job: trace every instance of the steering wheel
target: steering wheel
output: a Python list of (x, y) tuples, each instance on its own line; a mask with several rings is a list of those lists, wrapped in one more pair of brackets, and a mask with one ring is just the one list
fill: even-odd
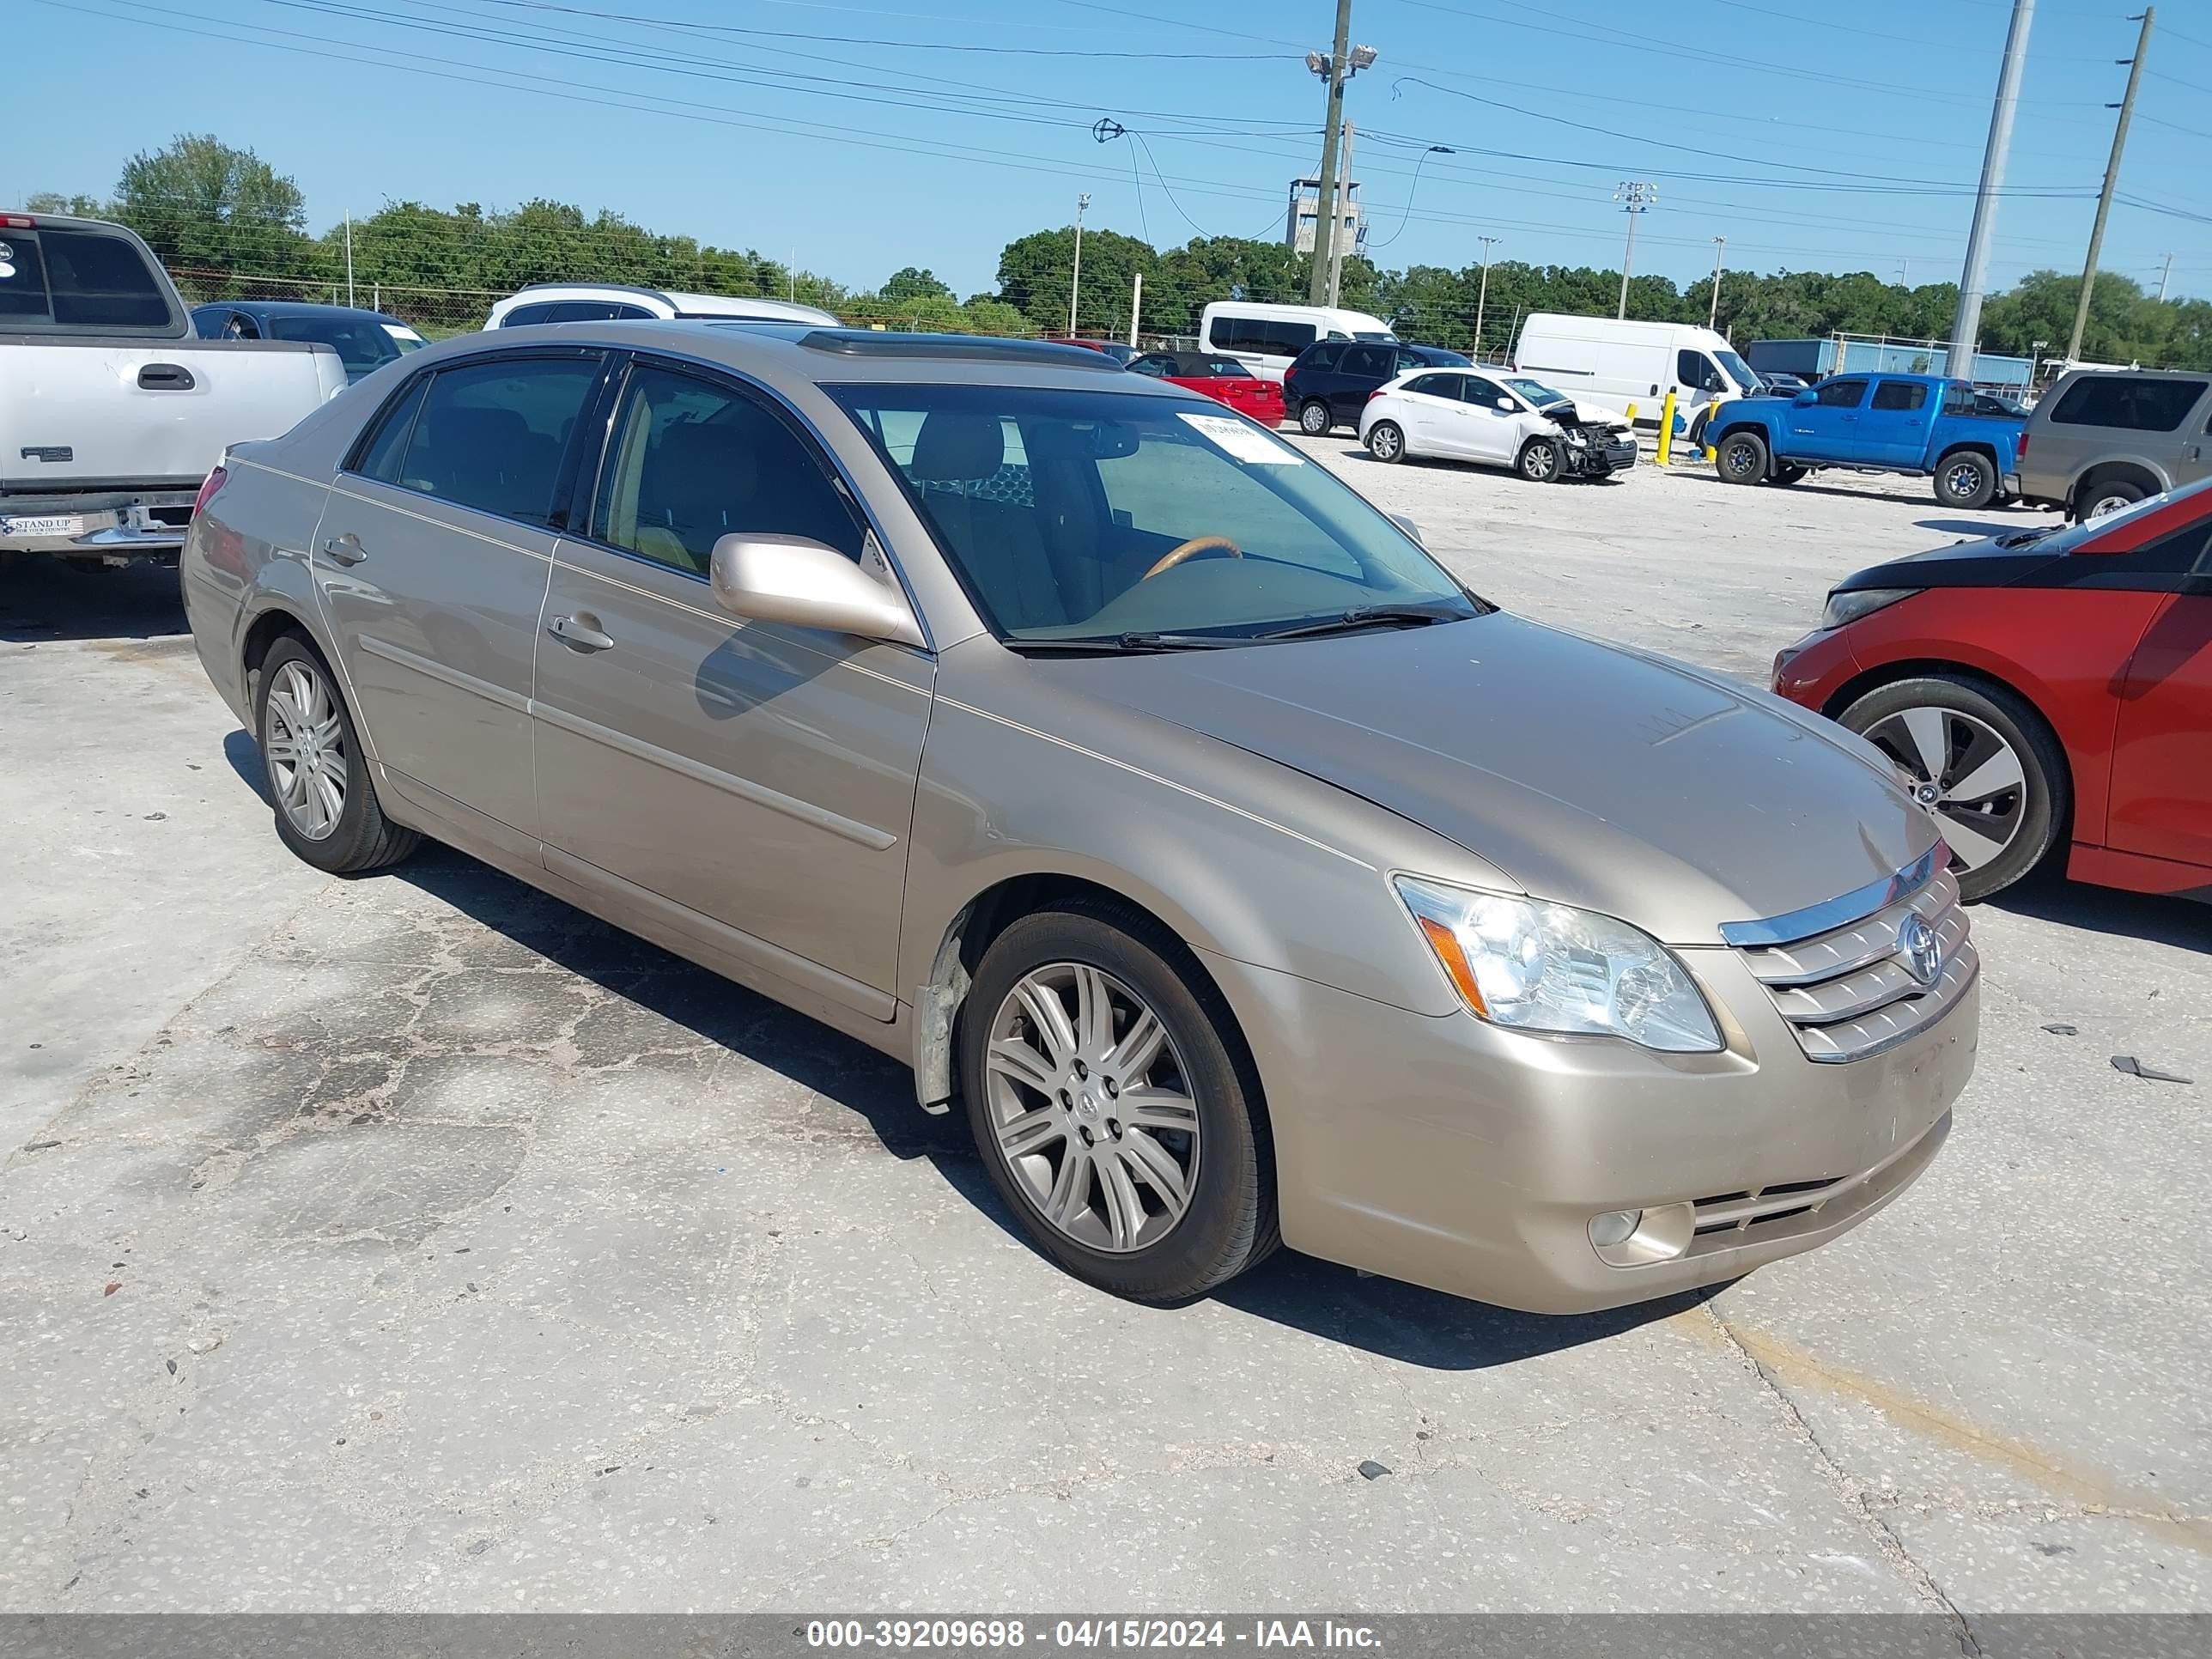
[(1242, 558), (1242, 550), (1231, 538), (1219, 535), (1208, 535), (1188, 538), (1171, 550), (1149, 568), (1139, 580), (1150, 580), (1194, 557), (1209, 553), (1222, 553), (1231, 557)]

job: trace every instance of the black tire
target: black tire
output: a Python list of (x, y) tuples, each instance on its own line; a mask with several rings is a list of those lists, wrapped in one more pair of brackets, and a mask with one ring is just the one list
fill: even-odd
[(1994, 463), (1986, 456), (1973, 451), (1960, 451), (1940, 459), (1932, 485), (1938, 505), (1957, 509), (1977, 510), (1989, 505), (1997, 492), (1998, 477)]
[[(1954, 710), (1988, 725), (2010, 748), (2021, 764), (2023, 799), (2017, 832), (2001, 854), (1974, 869), (1955, 869), (1962, 896), (1970, 902), (1987, 898), (2021, 880), (2041, 866), (2063, 842), (2070, 810), (2070, 771), (2063, 751), (2045, 720), (2027, 702), (2008, 689), (1963, 676), (1937, 674), (1891, 682), (1857, 699), (1838, 714), (1840, 724), (1863, 735), (1888, 717), (1917, 707)], [(1940, 812), (1935, 814), (1939, 830), (1946, 822)]]
[[(1110, 901), (1075, 900), (1014, 921), (985, 951), (963, 1006), (957, 1039), (961, 1081), (972, 1133), (993, 1184), (1040, 1252), (1079, 1279), (1125, 1298), (1153, 1304), (1178, 1304), (1206, 1293), (1266, 1258), (1279, 1243), (1272, 1145), (1256, 1079), (1225, 1004), (1203, 979), (1178, 940), (1143, 914)], [(1199, 1120), (1197, 1177), (1182, 1220), (1152, 1244), (1121, 1253), (1090, 1248), (1048, 1221), (997, 1142), (987, 1089), (985, 1057), (992, 1021), (1018, 981), (1035, 970), (1064, 962), (1101, 969), (1143, 1000), (1164, 1025)]]
[(1370, 428), (1365, 440), (1366, 447), (1373, 459), (1386, 464), (1396, 464), (1406, 459), (1406, 446), (1402, 431), (1395, 422), (1386, 420), (1375, 422)]
[(1795, 484), (1807, 476), (1808, 469), (1802, 465), (1784, 463), (1776, 465), (1772, 468), (1770, 482), (1784, 486)]
[(1517, 470), (1522, 478), (1534, 483), (1556, 483), (1564, 476), (1563, 458), (1559, 444), (1553, 439), (1539, 437), (1530, 440), (1523, 447), (1517, 459)]
[[(420, 843), (419, 832), (393, 823), (383, 814), (348, 707), (329, 667), (317, 650), (301, 635), (288, 633), (272, 645), (253, 679), (256, 737), (264, 758), (276, 834), (295, 854), (311, 866), (334, 874), (358, 873), (386, 866), (407, 858)], [(296, 824), (282, 800), (276, 771), (267, 761), (271, 747), (270, 703), (271, 689), (283, 670), (293, 664), (320, 683), (329, 698), (340, 730), (345, 777), (343, 806), (328, 834), (314, 837)]]
[(2071, 516), (2076, 523), (2107, 514), (2145, 499), (2148, 492), (2133, 483), (2122, 479), (2081, 486), (2076, 492)]
[(1763, 437), (1753, 431), (1738, 431), (1724, 434), (1716, 448), (1715, 465), (1717, 477), (1723, 482), (1733, 484), (1753, 484), (1764, 481), (1770, 470), (1770, 452)]
[(1310, 436), (1324, 436), (1332, 429), (1334, 422), (1327, 404), (1318, 399), (1309, 399), (1301, 404), (1298, 412), (1298, 422), (1301, 431)]

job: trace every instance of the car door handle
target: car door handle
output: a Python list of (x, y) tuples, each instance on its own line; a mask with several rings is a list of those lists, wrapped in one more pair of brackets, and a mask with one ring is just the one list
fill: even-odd
[(611, 648), (616, 642), (611, 636), (576, 617), (562, 616), (554, 617), (549, 624), (549, 631), (566, 642), (585, 651), (598, 652)]
[(348, 532), (341, 536), (325, 539), (323, 545), (323, 553), (333, 562), (344, 566), (356, 565), (365, 560), (368, 556), (354, 533)]

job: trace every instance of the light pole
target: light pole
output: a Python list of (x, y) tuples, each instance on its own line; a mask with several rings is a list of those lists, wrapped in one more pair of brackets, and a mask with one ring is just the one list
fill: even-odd
[(1648, 182), (1623, 180), (1615, 191), (1614, 199), (1621, 203), (1628, 219), (1627, 232), (1616, 319), (1625, 319), (1632, 260), (1633, 245), (1637, 220), (1657, 198), (1656, 185)]
[(1487, 270), (1491, 261), (1490, 250), (1501, 239), (1486, 235), (1477, 238), (1482, 246), (1481, 273), (1473, 344), (1474, 356), (1480, 361), (1484, 317), (1486, 301)]
[(1077, 331), (1077, 312), (1079, 291), (1083, 228), (1083, 217), (1091, 199), (1088, 192), (1079, 194), (1078, 218), (1076, 222), (1068, 329), (1069, 336), (1073, 337)]
[(2094, 217), (2067, 355), (2070, 360), (2078, 357), (2087, 320), (2105, 229), (2117, 183), (2154, 17), (2154, 8), (2148, 6), (2138, 20), (2141, 25), (2137, 46), (2132, 58), (2126, 61), (2130, 70), (2118, 115), (2107, 166)]
[(1712, 239), (1716, 245), (1716, 261), (1709, 309), (1709, 332), (1717, 329), (1717, 301), (1720, 289), (1726, 237), (1716, 234)]
[(1997, 199), (2008, 160), (2021, 76), (2035, 0), (2014, 0), (1962, 276), (1945, 370), (1953, 378), (1971, 379), (1978, 333)]
[[(1327, 82), (1323, 155), (1318, 185), (1314, 262), (1309, 285), (1309, 303), (1322, 305), (1328, 290), (1328, 271), (1338, 234), (1338, 148), (1345, 82), (1355, 73), (1376, 61), (1377, 52), (1368, 46), (1349, 46), (1351, 0), (1337, 0), (1334, 47), (1331, 54), (1307, 53), (1307, 68)], [(1328, 225), (1328, 243), (1322, 242), (1321, 227)]]

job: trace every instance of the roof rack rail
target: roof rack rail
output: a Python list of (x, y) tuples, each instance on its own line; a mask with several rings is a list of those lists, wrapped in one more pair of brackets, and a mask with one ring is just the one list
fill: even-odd
[(817, 328), (800, 337), (797, 343), (810, 349), (849, 356), (951, 358), (1091, 369), (1120, 374), (1122, 367), (1107, 356), (1080, 347), (996, 337), (940, 333)]

